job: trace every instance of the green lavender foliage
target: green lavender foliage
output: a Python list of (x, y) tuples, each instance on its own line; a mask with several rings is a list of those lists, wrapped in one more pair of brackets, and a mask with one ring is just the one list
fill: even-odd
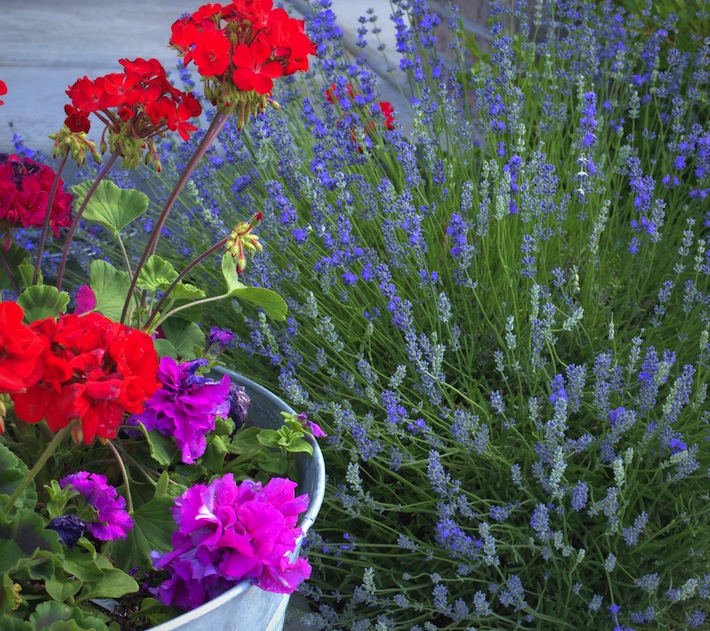
[[(673, 17), (650, 14), (644, 23), (609, 2), (599, 6), (573, 2), (535, 3), (531, 25), (524, 6), (494, 8), (490, 54), (473, 62), (463, 47), (454, 12), (451, 49), (443, 52), (433, 42), (446, 25), (420, 0), (393, 2), (398, 48), (383, 54), (404, 72), (411, 107), (389, 131), (378, 102), (376, 78), (362, 56), (347, 55), (327, 1), (314, 3), (307, 27), (320, 52), (312, 73), (288, 82), (277, 97), (283, 107), (254, 121), (248, 130), (226, 129), (208, 163), (193, 179), (180, 219), (170, 227), (171, 249), (202, 251), (250, 213), (262, 211), (264, 252), (250, 261), (245, 282), (276, 289), (289, 303), (290, 317), (282, 324), (235, 304), (204, 313), (206, 319), (238, 331), (242, 340), (232, 366), (274, 388), (328, 431), (326, 501), (307, 547), (315, 572), (305, 591), (314, 609), (305, 619), (315, 628), (359, 631), (399, 629), (702, 629), (710, 612), (710, 462), (708, 384), (710, 185), (709, 42), (681, 31)], [(377, 18), (368, 12), (361, 21), (362, 50), (377, 46)], [(167, 146), (162, 160), (167, 180), (190, 150)]]

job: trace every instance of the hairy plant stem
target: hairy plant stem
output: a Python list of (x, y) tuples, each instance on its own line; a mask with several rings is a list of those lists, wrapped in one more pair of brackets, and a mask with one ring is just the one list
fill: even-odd
[(0, 249), (0, 263), (7, 276), (7, 277), (11, 284), (15, 293), (19, 294), (19, 288), (10, 268), (8, 263), (5, 258), (1, 247)]
[(173, 290), (185, 276), (201, 262), (226, 245), (230, 237), (225, 237), (192, 261), (183, 269), (165, 292), (153, 309), (149, 318), (145, 325), (146, 330), (156, 318), (160, 309)]
[(58, 431), (37, 460), (32, 468), (6, 503), (3, 511), (7, 514), (14, 505), (19, 497), (34, 479), (62, 441), (70, 429), (70, 424)]
[(58, 271), (56, 286), (58, 290), (61, 290), (62, 283), (70, 246), (75, 232), (79, 222), (91, 197), (101, 181), (105, 176), (119, 157), (118, 151), (114, 151), (101, 170), (92, 184), (75, 216), (66, 238)]
[(45, 245), (48, 233), (52, 206), (59, 186), (60, 178), (65, 168), (68, 157), (66, 154), (62, 159), (56, 171), (55, 178), (51, 187), (48, 199), (47, 208), (40, 238), (38, 245), (38, 250), (32, 282), (32, 285), (36, 285), (38, 280)]
[(113, 453), (117, 461), (124, 483), (127, 506), (127, 510), (129, 514), (133, 514), (133, 505), (129, 479), (123, 460), (118, 452), (116, 448), (109, 439), (106, 443), (107, 445)]
[(145, 247), (142, 256), (134, 272), (122, 312), (120, 321), (124, 324), (130, 301), (136, 287), (137, 280), (143, 267), (148, 259), (155, 251), (163, 227), (179, 195), (198, 164), (209, 148), (218, 134), (226, 123), (233, 108), (224, 113), (217, 113), (211, 123), (207, 131), (182, 172), (161, 212)]

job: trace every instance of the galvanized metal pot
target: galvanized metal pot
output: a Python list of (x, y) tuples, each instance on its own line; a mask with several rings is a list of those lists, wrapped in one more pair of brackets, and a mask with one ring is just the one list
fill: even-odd
[[(265, 591), (255, 586), (249, 581), (243, 581), (227, 592), (197, 608), (167, 622), (154, 627), (151, 631), (281, 631), (290, 596)], [(313, 447), (313, 456), (303, 453), (297, 454), (297, 466), (299, 481), (298, 494), (307, 493), (310, 499), (308, 510), (302, 515), (298, 524), (305, 534), (313, 523), (321, 507), (325, 488), (325, 469), (323, 457), (319, 446), (311, 436), (306, 436)], [(261, 427), (277, 429), (281, 426), (283, 418), (280, 413), (284, 411), (293, 413), (293, 409), (271, 392), (247, 378), (232, 371), (219, 368), (219, 372), (228, 374), (233, 381), (245, 387), (251, 401), (247, 423)], [(291, 558), (295, 558), (299, 555), (301, 544), (300, 540)]]

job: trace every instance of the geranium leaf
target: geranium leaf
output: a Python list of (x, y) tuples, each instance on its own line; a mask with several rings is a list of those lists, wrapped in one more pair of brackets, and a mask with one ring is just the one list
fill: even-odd
[(37, 285), (28, 287), (18, 296), (17, 302), (23, 309), (25, 313), (25, 320), (28, 322), (44, 319), (50, 317), (55, 318), (65, 312), (70, 299), (69, 294), (63, 291), (59, 291), (56, 287), (48, 285)]
[(191, 360), (196, 358), (195, 347), (203, 348), (205, 344), (205, 337), (204, 333), (196, 323), (187, 321), (176, 317), (166, 320), (162, 325), (163, 331), (167, 340), (172, 344), (180, 358), (184, 360)]
[(247, 302), (256, 307), (263, 309), (267, 315), (276, 320), (284, 320), (287, 312), (287, 305), (283, 298), (278, 294), (270, 289), (255, 287), (234, 288), (230, 293), (230, 296), (236, 297), (243, 301)]
[[(13, 495), (22, 480), (28, 475), (29, 471), (28, 467), (8, 448), (4, 444), (0, 443), (0, 505), (4, 504), (3, 495), (8, 499)], [(24, 490), (15, 503), (15, 508), (24, 508), (33, 510), (36, 505), (38, 497), (34, 483), (30, 483)]]
[(106, 631), (106, 624), (98, 618), (87, 613), (76, 607), (71, 607), (64, 603), (53, 601), (46, 601), (39, 604), (29, 619), (33, 629), (45, 629), (49, 631)]
[[(146, 212), (149, 204), (149, 197), (136, 189), (122, 189), (109, 180), (102, 180), (90, 198), (82, 217), (87, 220), (101, 224), (115, 234), (139, 216)], [(75, 206), (79, 208), (94, 181), (87, 181), (72, 187), (72, 191), (76, 196)]]
[(149, 447), (151, 456), (159, 465), (165, 466), (169, 466), (177, 453), (177, 448), (174, 442), (167, 437), (156, 431), (148, 431), (141, 422), (137, 427), (143, 434)]
[(94, 310), (115, 321), (120, 320), (124, 304), (130, 288), (130, 279), (128, 273), (115, 268), (107, 262), (102, 260), (93, 260), (90, 266), (90, 286), (96, 296), (96, 305)]
[(154, 346), (160, 358), (168, 356), (176, 359), (178, 357), (177, 352), (172, 344), (168, 340), (161, 338), (154, 340)]
[(32, 579), (50, 578), (54, 574), (55, 555), (61, 555), (61, 549), (58, 536), (54, 531), (46, 530), (42, 519), (34, 510), (21, 509), (10, 518), (4, 514), (0, 514), (0, 573), (12, 573), (19, 570), (28, 571)]
[(165, 552), (171, 549), (171, 536), (176, 527), (174, 520), (170, 511), (174, 504), (174, 500), (168, 497), (157, 497), (136, 509), (132, 515), (135, 524), (125, 540), (117, 540), (107, 543), (105, 552), (117, 561), (117, 566), (126, 571), (138, 567), (145, 571), (152, 569), (150, 552), (154, 550)]
[(3, 631), (35, 631), (35, 630), (30, 623), (13, 617), (7, 616), (3, 620)]
[(287, 312), (287, 305), (283, 298), (275, 292), (269, 289), (244, 285), (239, 279), (233, 259), (230, 253), (225, 253), (222, 258), (222, 262), (221, 267), (224, 278), (227, 284), (228, 296), (237, 298), (264, 310), (270, 317), (276, 320), (284, 320)]
[[(29, 286), (33, 284), (34, 270), (34, 264), (28, 262), (24, 262), (17, 266), (17, 274), (22, 285)], [(35, 284), (42, 285), (43, 283), (43, 276), (40, 270), (38, 277), (38, 282)]]
[(149, 257), (139, 274), (136, 284), (140, 289), (151, 291), (166, 290), (177, 277), (178, 273), (170, 262), (156, 255)]
[[(32, 260), (29, 251), (15, 243), (11, 243), (7, 251), (3, 251), (0, 246), (0, 256), (2, 256), (7, 264), (16, 282), (20, 282), (18, 270), (18, 266), (25, 262)], [(3, 272), (0, 276), (0, 290), (12, 290), (13, 286), (8, 275)]]
[(175, 287), (170, 294), (170, 298), (174, 301), (185, 301), (198, 299), (206, 296), (205, 292), (201, 289), (188, 283), (179, 282)]

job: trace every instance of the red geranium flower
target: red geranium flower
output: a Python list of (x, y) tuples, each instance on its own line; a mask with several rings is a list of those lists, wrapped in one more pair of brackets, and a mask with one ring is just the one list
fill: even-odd
[(90, 313), (85, 315), (67, 314), (60, 316), (58, 320), (48, 319), (33, 323), (30, 328), (48, 341), (42, 356), (43, 371), (38, 381), (23, 392), (12, 395), (17, 416), (30, 424), (45, 419), (51, 430), (57, 431), (78, 418), (80, 423), (73, 435), (77, 443), (81, 438), (87, 445), (97, 436), (104, 439), (114, 439), (126, 412), (136, 413), (142, 411), (144, 402), (151, 397), (160, 385), (157, 379), (158, 359), (151, 337), (140, 331), (109, 320), (100, 313)]
[[(8, 91), (6, 85), (1, 79), (0, 81), (0, 96), (6, 95)], [(4, 101), (0, 100), (0, 105), (4, 105)]]
[(185, 65), (194, 61), (205, 82), (205, 94), (212, 102), (226, 107), (240, 102), (241, 116), (245, 119), (252, 113), (263, 111), (266, 101), (262, 96), (269, 95), (273, 87), (273, 79), (308, 69), (308, 55), (315, 54), (315, 47), (306, 34), (303, 21), (290, 18), (283, 9), (273, 9), (273, 0), (236, 0), (228, 5), (205, 5), (191, 15), (185, 16), (173, 24), (170, 45), (180, 51)]
[(230, 63), (230, 53), (232, 46), (229, 40), (222, 31), (212, 30), (205, 30), (205, 31), (195, 33), (193, 59), (201, 76), (215, 76), (220, 75), (226, 71)]
[(236, 67), (233, 74), (233, 82), (240, 90), (247, 91), (253, 90), (260, 94), (269, 94), (273, 87), (272, 79), (283, 75), (284, 70), (281, 64), (275, 61), (269, 61), (272, 50), (268, 43), (263, 39), (257, 39), (248, 46), (242, 45), (235, 47), (232, 59)]
[(1, 302), (0, 307), (0, 392), (7, 393), (17, 393), (35, 384), (42, 375), (43, 364), (40, 358), (48, 345), (46, 338), (34, 332), (22, 322), (24, 314), (23, 309), (15, 302)]
[[(50, 191), (56, 175), (51, 168), (28, 158), (0, 153), (0, 235), (5, 234), (5, 250), (10, 245), (10, 228), (15, 227), (41, 227), (44, 223)], [(72, 195), (63, 190), (64, 182), (60, 180), (50, 212), (50, 224), (55, 236), (59, 236), (59, 228), (71, 224)]]
[[(193, 95), (182, 91), (170, 84), (165, 69), (158, 60), (138, 58), (134, 60), (122, 59), (118, 61), (124, 68), (123, 73), (113, 73), (91, 80), (86, 77), (77, 81), (66, 90), (73, 103), (65, 108), (67, 115), (65, 125), (73, 132), (87, 131), (89, 126), (88, 115), (94, 113), (106, 126), (102, 143), (104, 147), (110, 144), (111, 150), (119, 150), (128, 169), (138, 165), (146, 147), (152, 159), (157, 160), (157, 153), (153, 145), (153, 138), (177, 129), (184, 140), (197, 128), (187, 121), (201, 113), (201, 107)], [(107, 133), (109, 137), (109, 144), (104, 140)]]

